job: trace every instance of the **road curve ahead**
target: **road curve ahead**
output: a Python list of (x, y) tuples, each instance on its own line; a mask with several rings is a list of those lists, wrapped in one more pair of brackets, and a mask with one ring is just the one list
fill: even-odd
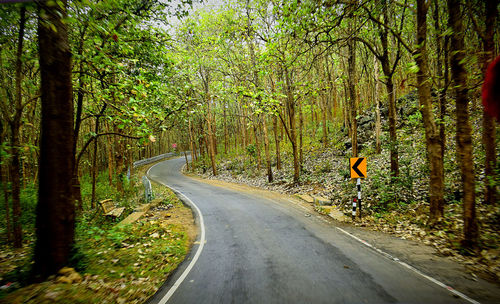
[(467, 303), (467, 301), (453, 296), (450, 292), (363, 245), (329, 224), (309, 215), (289, 202), (278, 199), (269, 199), (211, 185), (194, 180), (181, 174), (180, 169), (184, 163), (183, 157), (162, 162), (150, 168), (149, 176), (154, 180), (165, 184), (182, 193), (198, 207), (203, 219), (206, 241), (199, 253), (200, 241), (193, 246), (190, 256), (149, 302), (154, 303), (352, 303)]

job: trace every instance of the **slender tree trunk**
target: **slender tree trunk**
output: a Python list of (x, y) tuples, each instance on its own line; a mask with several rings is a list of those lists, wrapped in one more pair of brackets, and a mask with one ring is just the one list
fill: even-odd
[(381, 118), (380, 109), (379, 88), (379, 76), (378, 61), (376, 57), (374, 57), (374, 61), (375, 83), (374, 94), (375, 108), (375, 112), (376, 118), (375, 123), (376, 153), (379, 154), (381, 153), (381, 138), (380, 140), (381, 132)]
[(355, 47), (353, 39), (349, 39), (347, 44), (348, 46), (348, 86), (349, 86), (350, 118), (351, 133), (352, 155), (354, 157), (358, 157), (357, 130), (357, 107), (356, 102), (355, 73)]
[[(7, 184), (8, 182), (8, 178), (4, 172), (4, 167), (2, 159), (2, 154), (0, 154), (0, 183), (2, 186), (3, 197), (4, 203), (5, 212), (6, 238), (9, 243), (12, 241), (12, 230), (10, 214), (11, 215), (9, 200), (9, 193)], [(4, 135), (3, 122), (0, 121), (0, 139), (4, 140), (3, 139)]]
[(22, 114), (23, 110), (21, 90), (22, 74), (22, 60), (24, 33), (26, 17), (25, 19), (26, 10), (23, 5), (20, 12), (20, 23), (18, 39), (18, 45), (16, 59), (16, 75), (15, 82), (16, 90), (15, 113), (10, 125), (11, 129), (11, 157), (10, 172), (11, 178), (12, 198), (13, 220), (14, 248), (22, 248), (22, 239), (23, 239), (21, 222), (20, 189), (21, 182), (20, 171), (20, 131)]
[(463, 245), (468, 248), (473, 248), (477, 246), (478, 230), (475, 208), (475, 190), (474, 165), (472, 151), (472, 128), (469, 120), (468, 105), (468, 99), (467, 76), (463, 61), (465, 57), (464, 38), (464, 29), (462, 23), (463, 14), (460, 8), (464, 6), (462, 2), (458, 0), (448, 0), (449, 21), (449, 27), (454, 31), (451, 35), (451, 46), (454, 51), (451, 56), (450, 64), (456, 102), (456, 131), (457, 151), (461, 172), (463, 192), (464, 232), (464, 236)]
[[(390, 147), (391, 176), (396, 177), (399, 175), (398, 148), (398, 143), (396, 127), (397, 121), (395, 94), (393, 80), (393, 71), (391, 71), (389, 49), (389, 32), (387, 28), (382, 28), (380, 35), (380, 39), (382, 47), (381, 65), (385, 78), (385, 84), (388, 97), (388, 115), (389, 125)], [(387, 1), (383, 1), (383, 8), (384, 22), (386, 26), (390, 26), (389, 15), (389, 9)]]
[(215, 155), (216, 155), (215, 148), (214, 136), (212, 127), (211, 116), (210, 106), (210, 102), (209, 99), (207, 105), (208, 103), (207, 117), (206, 122), (207, 120), (208, 138), (208, 143), (209, 147), (208, 152), (210, 157), (212, 168), (213, 175), (216, 176), (217, 174), (216, 162)]
[(327, 115), (328, 109), (326, 96), (323, 92), (322, 95), (323, 104), (322, 119), (322, 136), (323, 146), (325, 150), (328, 146), (328, 138), (327, 119)]
[(316, 140), (317, 126), (318, 128), (317, 122), (315, 119), (316, 115), (316, 111), (317, 97), (316, 98), (312, 100), (311, 105), (311, 114), (310, 112), (311, 118), (311, 124), (313, 128), (312, 133), (312, 140), (313, 142)]
[[(92, 163), (92, 182), (91, 203), (91, 209), (94, 209), (96, 205), (96, 183), (98, 171), (97, 162), (98, 144), (98, 140), (97, 136), (94, 140), (93, 160)], [(99, 133), (100, 127), (99, 122), (100, 118), (103, 114), (107, 106), (105, 103), (99, 114), (96, 116), (95, 123), (94, 133), (97, 135)]]
[(276, 114), (273, 118), (274, 140), (275, 139), (276, 159), (276, 168), (277, 170), (281, 170), (281, 166), (280, 147), (280, 142), (278, 134), (278, 125), (277, 118)]
[(212, 113), (211, 123), (212, 127), (212, 140), (214, 151), (215, 157), (218, 153), (218, 147), (217, 132), (217, 128), (215, 116), (215, 113)]
[[(127, 149), (126, 153), (127, 157), (126, 167), (123, 169), (130, 172), (130, 176), (132, 176), (134, 173), (133, 163), (134, 161), (133, 155), (133, 151), (131, 148), (127, 148)], [(132, 144), (130, 140), (125, 141), (129, 144), (125, 145), (126, 147), (128, 146), (132, 146)], [(116, 168), (114, 168), (115, 173), (116, 172)]]
[[(439, 127), (440, 125), (439, 132), (441, 141), (442, 157), (444, 159), (445, 150), (446, 146), (446, 134), (445, 125), (444, 121), (446, 113), (446, 100), (447, 80), (448, 76), (443, 78), (443, 67), (444, 65), (446, 76), (447, 76), (448, 64), (448, 58), (445, 58), (445, 61), (443, 65), (443, 47), (442, 45), (441, 31), (439, 9), (439, 4), (438, 0), (433, 0), (434, 8), (434, 15), (433, 17), (435, 25), (436, 33), (436, 51), (437, 55), (436, 64), (436, 68), (439, 87), (439, 107), (440, 111), (439, 122), (440, 120)], [(448, 37), (444, 40), (447, 41)], [(444, 48), (446, 48), (445, 44)]]
[(226, 104), (224, 103), (223, 115), (224, 131), (224, 152), (227, 156), (228, 152), (228, 129), (227, 125), (226, 108)]
[(192, 133), (192, 128), (191, 121), (189, 121), (189, 126), (188, 124), (189, 132), (189, 139), (191, 154), (191, 171), (194, 171), (195, 169), (195, 163), (197, 158), (195, 148), (194, 141)]
[(303, 115), (302, 106), (299, 102), (299, 164), (301, 169), (303, 165), (303, 134), (304, 120)]
[[(483, 108), (483, 134), (482, 139), (485, 152), (485, 190), (484, 201), (488, 204), (496, 204), (498, 195), (495, 186), (490, 184), (490, 178), (495, 176), (495, 169), (497, 165), (495, 140), (496, 136), (496, 127), (494, 118), (486, 113)], [(489, 64), (495, 57), (495, 53), (494, 32), (498, 11), (497, 7), (499, 2), (498, 0), (486, 0), (485, 20), (486, 28), (484, 35), (484, 41), (483, 48), (485, 55), (483, 61), (483, 76)]]
[(248, 144), (246, 124), (246, 112), (245, 108), (243, 108), (241, 118), (242, 137), (243, 143), (243, 148), (246, 148)]
[(394, 88), (392, 76), (386, 80), (386, 89), (388, 94), (389, 102), (389, 130), (391, 145), (390, 143), (391, 155), (390, 157), (391, 161), (391, 175), (395, 177), (395, 176), (399, 176), (398, 150), (398, 144), (396, 128), (396, 120), (397, 122), (396, 113), (396, 106), (394, 92)]
[[(74, 174), (73, 179), (73, 196), (74, 200), (77, 210), (82, 211), (83, 209), (83, 202), (81, 194), (81, 186), (78, 174), (79, 164), (76, 160), (77, 154), (77, 147), (81, 125), (81, 118), (83, 110), (84, 90), (85, 85), (83, 68), (84, 70), (83, 61), (81, 59), (79, 66), (80, 73), (79, 74), (78, 81), (77, 102), (74, 128), (73, 155), (75, 167), (73, 171)], [(78, 54), (82, 59), (83, 51), (83, 47), (85, 35), (85, 30), (81, 32), (80, 40), (80, 44), (78, 50)]]
[[(98, 144), (98, 140), (96, 137), (94, 140), (93, 150), (92, 169), (92, 181), (91, 202), (91, 209), (94, 209), (96, 205), (95, 203), (96, 201), (96, 188), (98, 168), (97, 167), (97, 160)], [(96, 118), (95, 130), (98, 130), (98, 118)]]
[(344, 127), (347, 131), (348, 136), (351, 138), (351, 131), (352, 133), (351, 125), (349, 120), (350, 114), (351, 109), (350, 111), (351, 104), (349, 100), (348, 102), (348, 95), (346, 83), (347, 82), (343, 81), (344, 95), (343, 94), (344, 99), (343, 116), (343, 123)]
[[(113, 175), (114, 171), (113, 164), (115, 163), (113, 157), (113, 147), (112, 140), (110, 136), (107, 136), (107, 144), (106, 148), (108, 160), (108, 180), (110, 187), (113, 183)], [(109, 125), (107, 127), (108, 130), (110, 130)]]
[(415, 59), (419, 69), (417, 73), (417, 83), (419, 98), (424, 125), (426, 138), (427, 157), (429, 162), (430, 168), (429, 194), (430, 198), (430, 216), (429, 221), (431, 225), (437, 224), (443, 218), (444, 202), (443, 198), (444, 192), (444, 186), (443, 161), (441, 149), (441, 142), (436, 125), (432, 108), (431, 91), (431, 84), (429, 78), (429, 73), (427, 51), (426, 47), (427, 27), (427, 16), (428, 6), (425, 0), (417, 0), (417, 49)]
[(183, 152), (185, 158), (186, 166), (187, 171), (190, 171), (190, 168), (188, 159), (186, 151), (185, 150), (187, 149), (184, 149)]
[(11, 186), (12, 199), (13, 223), (14, 248), (22, 248), (22, 238), (23, 240), (21, 221), (20, 190), (21, 181), (20, 174), (20, 156), (19, 149), (20, 145), (19, 136), (20, 121), (11, 124), (11, 143), (12, 147), (11, 152), (11, 162), (10, 166)]
[(38, 2), (39, 16), (38, 31), (41, 83), (41, 139), (40, 148), (38, 204), (36, 210), (36, 242), (34, 252), (34, 260), (33, 273), (38, 280), (43, 279), (54, 273), (67, 264), (74, 241), (75, 215), (72, 181), (75, 159), (71, 157), (73, 150), (73, 141), (74, 115), (72, 97), (71, 55), (66, 24), (63, 20), (66, 16), (66, 0), (61, 0), (59, 5), (50, 6), (44, 2)]
[(263, 125), (264, 145), (266, 161), (267, 172), (268, 180), (269, 183), (273, 182), (273, 176), (271, 164), (271, 160), (269, 144), (268, 132), (266, 118), (264, 115), (263, 120)]
[(257, 160), (257, 170), (260, 170), (261, 168), (261, 161), (260, 142), (259, 138), (260, 136), (258, 130), (258, 125), (260, 124), (260, 120), (258, 114), (255, 118), (255, 123), (253, 123), (253, 127), (255, 143), (255, 148)]
[(288, 113), (290, 140), (292, 145), (293, 161), (294, 171), (294, 175), (293, 179), (294, 183), (298, 183), (300, 176), (300, 171), (298, 151), (297, 138), (296, 132), (295, 109), (295, 103), (294, 98), (292, 93), (291, 80), (288, 71), (285, 71), (286, 84), (287, 90), (287, 100), (286, 102)]

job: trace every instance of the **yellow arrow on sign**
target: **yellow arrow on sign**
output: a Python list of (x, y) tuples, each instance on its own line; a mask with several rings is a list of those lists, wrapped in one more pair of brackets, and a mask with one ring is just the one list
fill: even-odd
[(350, 168), (351, 178), (365, 178), (367, 175), (367, 161), (365, 157), (362, 157), (358, 158), (350, 158)]

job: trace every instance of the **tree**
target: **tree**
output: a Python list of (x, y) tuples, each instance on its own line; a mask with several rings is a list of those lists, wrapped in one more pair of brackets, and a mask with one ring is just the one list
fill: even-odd
[(69, 46), (67, 25), (63, 20), (67, 15), (66, 10), (67, 0), (55, 2), (42, 2), (38, 4), (38, 22), (39, 60), (41, 75), (41, 101), (42, 111), (39, 174), (40, 178), (36, 214), (36, 239), (33, 270), (36, 279), (43, 279), (54, 273), (67, 264), (74, 243), (75, 209), (72, 187), (72, 182), (74, 166), (73, 149), (73, 112), (71, 66), (71, 51)]
[[(484, 109), (483, 111), (483, 134), (482, 139), (485, 152), (485, 188), (484, 201), (489, 204), (494, 204), (497, 200), (498, 195), (495, 186), (491, 184), (490, 179), (495, 176), (495, 170), (497, 164), (496, 155), (496, 146), (495, 142), (496, 132), (496, 126), (494, 118), (488, 114)], [(483, 75), (485, 74), (488, 66), (493, 60), (495, 57), (495, 26), (497, 18), (499, 0), (488, 0), (484, 2), (484, 11), (480, 10), (484, 18), (484, 29), (480, 29), (474, 16), (471, 11), (471, 17), (478, 33), (483, 43), (483, 49), (484, 53), (481, 59)], [(472, 10), (470, 2), (469, 4), (469, 12)]]
[(452, 31), (450, 44), (453, 51), (450, 60), (451, 72), (452, 80), (454, 84), (454, 92), (456, 103), (456, 131), (457, 151), (462, 180), (463, 194), (464, 230), (464, 239), (462, 243), (466, 248), (473, 248), (477, 246), (478, 230), (475, 209), (475, 188), (474, 165), (472, 151), (472, 129), (469, 117), (468, 103), (469, 105), (467, 82), (467, 72), (464, 65), (465, 56), (463, 18), (463, 3), (459, 0), (447, 0), (449, 13), (448, 26)]
[(427, 49), (427, 14), (430, 3), (424, 0), (417, 0), (417, 19), (416, 23), (417, 37), (417, 48), (414, 54), (415, 61), (418, 67), (417, 78), (417, 85), (419, 98), (425, 131), (427, 155), (430, 168), (429, 190), (430, 204), (430, 216), (429, 221), (432, 226), (441, 221), (444, 213), (444, 172), (443, 165), (442, 148), (438, 130), (435, 121), (433, 111), (433, 106), (431, 96), (431, 85), (429, 71)]
[[(399, 175), (399, 164), (397, 130), (397, 122), (394, 80), (395, 73), (401, 58), (401, 44), (398, 40), (396, 44), (396, 54), (391, 54), (391, 49), (390, 44), (391, 40), (389, 35), (392, 24), (391, 11), (391, 6), (389, 1), (385, 0), (380, 2), (382, 7), (381, 17), (382, 21), (379, 20), (378, 16), (373, 16), (369, 8), (365, 7), (365, 10), (371, 20), (378, 28), (378, 36), (380, 40), (380, 48), (374, 47), (374, 43), (371, 43), (367, 40), (361, 37), (357, 37), (375, 56), (380, 62), (384, 76), (383, 82), (385, 85), (388, 98), (388, 110), (390, 143), (391, 175), (395, 177)], [(401, 22), (396, 33), (400, 36), (403, 30), (405, 16), (405, 8), (402, 9), (401, 16)]]
[[(21, 222), (21, 214), (20, 191), (22, 182), (21, 175), (21, 145), (20, 132), (23, 114), (27, 102), (23, 101), (22, 83), (23, 79), (23, 49), (26, 20), (26, 6), (21, 6), (19, 14), (19, 27), (17, 41), (17, 47), (15, 55), (15, 89), (13, 95), (5, 82), (2, 85), (6, 91), (6, 99), (0, 102), (0, 106), (2, 117), (8, 124), (10, 132), (10, 157), (9, 172), (11, 180), (12, 210), (13, 234), (14, 248), (21, 248), (23, 238)], [(2, 82), (6, 81), (5, 77), (2, 72)], [(7, 214), (10, 213), (7, 200)], [(8, 214), (6, 219), (9, 220)]]

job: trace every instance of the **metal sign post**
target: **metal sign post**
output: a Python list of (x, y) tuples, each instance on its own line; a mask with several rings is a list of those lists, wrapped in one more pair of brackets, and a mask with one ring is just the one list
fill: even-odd
[(362, 216), (361, 209), (362, 208), (361, 199), (361, 179), (359, 178), (357, 178), (357, 182), (358, 198), (359, 217), (361, 220)]
[(352, 219), (354, 222), (356, 215), (357, 199), (355, 198), (353, 198), (352, 209)]
[(357, 184), (357, 198), (353, 199), (353, 207), (352, 216), (354, 221), (356, 214), (356, 207), (360, 208), (359, 209), (359, 216), (360, 220), (362, 216), (361, 214), (362, 208), (361, 200), (362, 202), (361, 193), (361, 178), (367, 178), (367, 160), (363, 156), (358, 158), (350, 158), (350, 166), (351, 178), (357, 178), (356, 186)]

